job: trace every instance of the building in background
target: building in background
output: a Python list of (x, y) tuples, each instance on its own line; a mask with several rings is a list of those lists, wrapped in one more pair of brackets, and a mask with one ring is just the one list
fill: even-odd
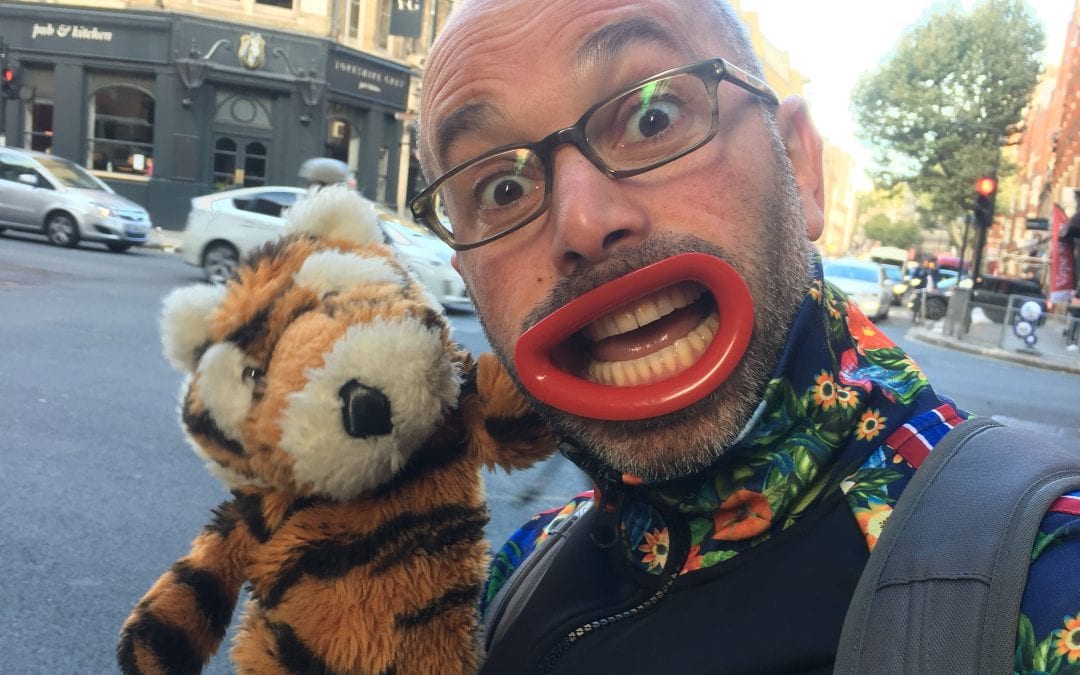
[(1024, 130), (1012, 157), (1018, 168), (1012, 200), (1004, 203), (999, 199), (997, 209), (999, 218), (988, 238), (988, 259), (998, 259), (1003, 272), (1016, 276), (1031, 268), (1042, 270), (1044, 281), (1049, 262), (1049, 216), (1053, 204), (1058, 203), (1071, 214), (1075, 206), (1071, 191), (1080, 186), (1080, 0), (1075, 4), (1059, 63), (1048, 66), (1033, 96), (1024, 121)]
[(396, 206), (406, 198), (418, 172), (409, 142), (421, 65), (437, 26), (449, 10), (449, 0), (76, 0), (68, 5), (39, 2), (0, 3), (0, 43), (17, 75), (16, 97), (0, 100), (0, 133), (9, 145), (48, 151), (88, 167), (120, 193), (150, 208), (154, 222), (168, 228), (181, 228), (192, 196), (233, 186), (299, 183), (296, 173), (303, 159), (325, 155), (343, 160), (356, 174), (359, 189), (369, 198)]
[[(851, 250), (856, 236), (855, 204), (854, 157), (825, 140), (824, 165), (826, 186), (825, 205), (825, 227), (818, 245), (823, 254), (833, 256), (843, 255)], [(792, 65), (789, 53), (778, 48), (767, 39), (762, 31), (757, 12), (744, 10), (738, 0), (733, 0), (732, 4), (747, 28), (752, 45), (762, 62), (765, 80), (777, 93), (781, 100), (792, 95), (804, 96), (807, 79)]]

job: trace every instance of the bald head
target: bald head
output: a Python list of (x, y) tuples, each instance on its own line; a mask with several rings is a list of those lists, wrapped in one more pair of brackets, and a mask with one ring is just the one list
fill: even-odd
[[(459, 108), (460, 114), (447, 120), (440, 120), (443, 129), (434, 128), (431, 112), (432, 102), (446, 88), (435, 85), (444, 81), (443, 70), (460, 68), (459, 54), (463, 51), (483, 51), (485, 43), (512, 43), (520, 38), (523, 50), (528, 37), (541, 36), (541, 45), (547, 45), (545, 35), (554, 36), (569, 28), (578, 12), (560, 10), (558, 1), (535, 3), (530, 0), (463, 0), (457, 3), (443, 30), (433, 44), (428, 60), (419, 118), (421, 168), (429, 180), (450, 168), (436, 141), (454, 135), (458, 127), (469, 124), (481, 115), (498, 113), (487, 109), (483, 103), (466, 102)], [(680, 41), (705, 46), (705, 54), (723, 56), (750, 73), (761, 77), (762, 71), (743, 24), (726, 0), (649, 0), (633, 4), (633, 19), (624, 19), (598, 31), (578, 49), (579, 60), (584, 62), (590, 56), (603, 55), (603, 48), (619, 44), (621, 37), (657, 38), (660, 31), (651, 28), (655, 23), (654, 17), (667, 19), (664, 24), (683, 26), (675, 38)], [(457, 72), (453, 81), (468, 80), (469, 74)], [(542, 47), (535, 58), (546, 58)], [(577, 5), (590, 3), (570, 2)]]

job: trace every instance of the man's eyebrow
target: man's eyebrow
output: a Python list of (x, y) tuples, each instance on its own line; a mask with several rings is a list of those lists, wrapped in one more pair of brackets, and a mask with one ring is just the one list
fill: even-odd
[(581, 43), (576, 51), (575, 59), (579, 67), (594, 65), (598, 63), (613, 61), (620, 51), (632, 42), (655, 42), (667, 47), (683, 52), (685, 49), (671, 32), (658, 23), (648, 18), (633, 18), (605, 26), (590, 35)]
[(440, 170), (447, 170), (448, 153), (451, 146), (459, 137), (480, 127), (501, 115), (495, 107), (485, 102), (469, 103), (455, 110), (442, 120), (437, 126), (435, 134), (436, 154), (439, 161)]

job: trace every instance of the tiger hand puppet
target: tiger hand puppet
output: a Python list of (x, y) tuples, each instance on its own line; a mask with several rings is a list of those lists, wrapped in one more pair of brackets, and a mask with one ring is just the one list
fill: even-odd
[(192, 446), (234, 495), (218, 507), (187, 555), (175, 562), (142, 598), (122, 628), (116, 657), (124, 673), (198, 673), (220, 646), (245, 582), (250, 596), (229, 657), (239, 673), (359, 673), (434, 674), (475, 672), (479, 667), (477, 602), (486, 567), (488, 546), (482, 535), (488, 516), (482, 493), (480, 467), (522, 468), (551, 454), (555, 444), (497, 360), (488, 353), (475, 362), (451, 341), (449, 324), (439, 305), (386, 246), (372, 207), (345, 188), (324, 188), (291, 209), (285, 236), (251, 255), (228, 285), (183, 287), (165, 298), (161, 330), (167, 359), (187, 375), (181, 398), (181, 423)]

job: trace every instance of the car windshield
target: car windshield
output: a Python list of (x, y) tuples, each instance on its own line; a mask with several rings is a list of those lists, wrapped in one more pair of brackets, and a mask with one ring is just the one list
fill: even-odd
[(902, 277), (901, 269), (899, 267), (889, 266), (882, 266), (886, 277), (889, 281), (896, 282), (900, 282)]
[(58, 180), (66, 187), (106, 191), (113, 192), (110, 188), (87, 171), (70, 161), (54, 157), (45, 157), (37, 160)]
[(859, 265), (839, 264), (834, 263), (825, 266), (825, 274), (826, 278), (844, 278), (875, 283), (879, 282), (878, 271), (873, 268)]

